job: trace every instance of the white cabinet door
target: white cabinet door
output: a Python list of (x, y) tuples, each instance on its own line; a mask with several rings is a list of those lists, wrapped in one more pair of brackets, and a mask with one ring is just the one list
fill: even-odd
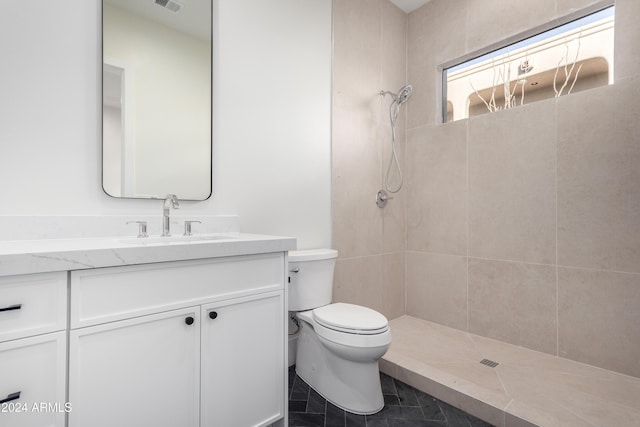
[(91, 327), (72, 330), (70, 334), (69, 399), (74, 409), (69, 415), (69, 427), (139, 427), (143, 426), (164, 427), (197, 427), (199, 422), (200, 350), (200, 307), (170, 311)]
[(0, 427), (64, 427), (65, 423), (66, 351), (66, 332), (59, 332), (34, 337), (0, 343), (0, 403)]
[(284, 415), (284, 383), (285, 373), (284, 346), (285, 316), (283, 291), (276, 291), (245, 298), (210, 304), (202, 307), (202, 380), (201, 427), (243, 427), (268, 425)]

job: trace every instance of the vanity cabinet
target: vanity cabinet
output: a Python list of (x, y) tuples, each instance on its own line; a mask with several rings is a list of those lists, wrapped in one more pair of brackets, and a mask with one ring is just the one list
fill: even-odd
[(277, 291), (202, 306), (202, 397), (201, 418), (203, 427), (236, 426), (261, 426), (268, 425), (284, 415), (285, 387), (284, 381), (285, 375), (283, 320), (282, 314), (284, 310), (283, 291)]
[(69, 417), (69, 427), (132, 426), (152, 425), (158, 427), (266, 426), (276, 422), (284, 424), (286, 388), (285, 332), (286, 318), (284, 283), (286, 260), (283, 252), (76, 271), (71, 273), (71, 288), (69, 366), (69, 401), (74, 405)]
[(67, 273), (60, 273), (7, 276), (0, 278), (0, 426), (23, 427), (64, 427), (66, 414), (66, 361)]

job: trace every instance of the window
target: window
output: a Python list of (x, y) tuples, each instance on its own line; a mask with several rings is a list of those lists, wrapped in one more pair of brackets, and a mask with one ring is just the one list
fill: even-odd
[(445, 69), (443, 73), (443, 102), (442, 106), (444, 121), (454, 121), (478, 115), (516, 107), (536, 101), (566, 95), (595, 87), (613, 83), (614, 19), (614, 6), (600, 11), (476, 58)]

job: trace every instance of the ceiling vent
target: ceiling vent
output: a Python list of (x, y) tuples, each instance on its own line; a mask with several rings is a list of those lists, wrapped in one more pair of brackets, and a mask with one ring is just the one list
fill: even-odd
[(177, 13), (183, 8), (182, 4), (176, 1), (172, 0), (155, 0), (155, 4), (160, 6), (172, 12)]

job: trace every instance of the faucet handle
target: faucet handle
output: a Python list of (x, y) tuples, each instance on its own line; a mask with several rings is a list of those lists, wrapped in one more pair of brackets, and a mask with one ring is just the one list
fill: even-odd
[(191, 221), (185, 221), (184, 223), (185, 229), (184, 227), (184, 232), (183, 236), (191, 236), (192, 234), (192, 224), (195, 223), (201, 224), (201, 221), (189, 220)]
[(138, 233), (137, 237), (140, 238), (148, 237), (147, 228), (147, 221), (127, 221), (127, 224), (136, 223), (137, 223), (139, 227), (138, 229)]

